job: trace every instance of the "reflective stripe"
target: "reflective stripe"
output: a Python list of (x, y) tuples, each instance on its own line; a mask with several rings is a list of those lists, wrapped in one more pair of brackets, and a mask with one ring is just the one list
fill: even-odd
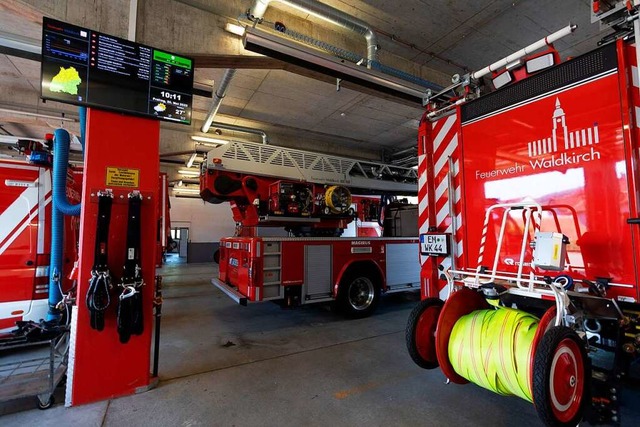
[(39, 192), (38, 196), (38, 226), (37, 249), (37, 254), (43, 254), (45, 250), (45, 234), (46, 220), (45, 216), (46, 208), (46, 198), (51, 191), (51, 175), (49, 171), (44, 168), (40, 168), (38, 182), (39, 183), (38, 188)]
[[(458, 260), (462, 256), (463, 248), (462, 236), (458, 234), (462, 224), (460, 208), (461, 194), (461, 185), (459, 151), (460, 145), (458, 128), (459, 124), (459, 117), (454, 114), (438, 121), (433, 124), (434, 133), (432, 142), (433, 146), (433, 164), (434, 182), (429, 190), (434, 192), (436, 218), (432, 218), (432, 223), (441, 231), (452, 233), (452, 243), (455, 247), (455, 254)], [(419, 228), (422, 234), (428, 229), (428, 215), (419, 216), (420, 221)], [(451, 267), (453, 263), (449, 256), (440, 261), (444, 267)], [(444, 286), (440, 291), (440, 296), (446, 298), (448, 294), (448, 289), (442, 281), (439, 286)], [(449, 222), (452, 215), (456, 215), (455, 222), (456, 229), (454, 231)], [(421, 167), (420, 173), (425, 175), (428, 165)], [(420, 202), (427, 199), (426, 195), (422, 195)], [(421, 256), (421, 262), (426, 261), (427, 257)], [(453, 205), (456, 212), (451, 212), (451, 205)], [(452, 164), (452, 170), (449, 172), (449, 164)], [(449, 196), (454, 198), (449, 204)], [(450, 181), (454, 188), (449, 188)], [(449, 162), (450, 157), (454, 162)], [(452, 179), (448, 178), (450, 173)], [(425, 211), (427, 207), (425, 202)]]
[(37, 266), (35, 272), (35, 277), (48, 277), (49, 275), (49, 266)]

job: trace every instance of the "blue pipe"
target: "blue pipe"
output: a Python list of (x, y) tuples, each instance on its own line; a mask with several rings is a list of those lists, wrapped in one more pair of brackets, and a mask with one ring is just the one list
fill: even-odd
[[(67, 175), (70, 139), (69, 133), (64, 129), (55, 129), (54, 134), (52, 194), (53, 192), (51, 251), (49, 274), (49, 293), (48, 300), (49, 308), (47, 316), (48, 321), (60, 319), (60, 314), (55, 307), (62, 300), (61, 285), (63, 273), (63, 263), (64, 215), (79, 216), (81, 209), (81, 204), (72, 205), (68, 201), (66, 195)], [(80, 140), (84, 154), (84, 136), (86, 117), (86, 108), (80, 108), (80, 127), (81, 133)]]
[(56, 129), (54, 133), (53, 176), (53, 206), (65, 215), (74, 216), (80, 215), (81, 204), (72, 205), (68, 201), (66, 195), (66, 191), (68, 164), (70, 140), (70, 134), (64, 129)]
[(79, 114), (80, 136), (80, 141), (82, 148), (83, 155), (84, 155), (85, 141), (86, 119), (86, 111), (87, 111), (86, 107), (79, 107)]

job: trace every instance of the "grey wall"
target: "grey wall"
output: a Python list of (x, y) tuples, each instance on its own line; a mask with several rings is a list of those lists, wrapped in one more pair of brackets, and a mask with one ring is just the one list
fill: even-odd
[(204, 263), (208, 262), (212, 264), (214, 252), (219, 248), (219, 242), (189, 242), (188, 245), (187, 259), (187, 263)]

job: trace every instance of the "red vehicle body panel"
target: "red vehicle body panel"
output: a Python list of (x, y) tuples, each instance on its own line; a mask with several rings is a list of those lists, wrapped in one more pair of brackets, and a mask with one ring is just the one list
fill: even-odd
[[(353, 263), (366, 262), (379, 273), (382, 280), (382, 292), (387, 290), (387, 272), (386, 252), (389, 245), (411, 244), (417, 246), (418, 238), (376, 238), (372, 239), (356, 238), (275, 238), (245, 237), (230, 237), (221, 239), (220, 250), (219, 280), (235, 288), (250, 301), (261, 301), (265, 299), (263, 289), (267, 282), (278, 282), (283, 286), (302, 286), (305, 281), (305, 250), (310, 246), (331, 246), (331, 263), (326, 267), (331, 269), (331, 297), (335, 299), (342, 276)], [(280, 268), (273, 269), (271, 265), (265, 266), (265, 249), (272, 243), (279, 243)]]
[[(39, 320), (46, 317), (51, 239), (51, 171), (50, 167), (32, 165), (22, 161), (2, 160), (0, 166), (0, 330), (6, 332), (12, 329), (18, 320)], [(65, 217), (63, 272), (63, 291), (72, 287), (72, 280), (68, 277), (77, 258), (78, 218)], [(73, 203), (78, 203), (80, 199), (81, 173), (70, 168), (67, 179), (67, 198)]]
[[(620, 41), (616, 46), (618, 67), (476, 118), (464, 120), (463, 105), (455, 114), (432, 123), (423, 121), (420, 128), (419, 148), (420, 160), (419, 173), (425, 178), (419, 191), (421, 235), (433, 226), (438, 232), (453, 232), (457, 258), (453, 262), (457, 269), (476, 269), (485, 213), (492, 204), (535, 200), (543, 206), (542, 230), (559, 231), (569, 238), (567, 265), (564, 272), (550, 272), (554, 275), (565, 273), (577, 279), (595, 280), (604, 276), (619, 286), (610, 287), (608, 295), (625, 301), (636, 301), (640, 299), (636, 266), (638, 259), (638, 227), (626, 224), (626, 219), (638, 217), (637, 193), (637, 148), (638, 128), (630, 113), (638, 104), (638, 89), (630, 77), (630, 67), (635, 64), (635, 51)], [(517, 272), (523, 224), (522, 210), (509, 213), (502, 250), (499, 255), (498, 271)], [(437, 265), (452, 266), (452, 258), (422, 256), (422, 276), (423, 296), (443, 296), (444, 284), (437, 276)], [(490, 218), (485, 254), (493, 260), (501, 218)], [(456, 200), (451, 205), (449, 192), (442, 190), (452, 162)], [(450, 205), (454, 207), (456, 231), (452, 229)], [(550, 273), (536, 268), (535, 273), (540, 276)]]

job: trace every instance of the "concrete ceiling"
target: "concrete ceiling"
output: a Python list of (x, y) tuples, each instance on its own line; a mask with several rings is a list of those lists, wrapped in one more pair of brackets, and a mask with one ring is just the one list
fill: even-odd
[[(589, 51), (602, 36), (597, 25), (589, 24), (590, 0), (477, 0), (473, 1), (451, 0), (322, 0), (326, 3), (368, 22), (380, 32), (381, 61), (420, 76), (445, 81), (452, 74), (480, 68), (527, 45), (572, 22), (580, 25), (577, 33), (555, 44), (564, 58)], [(393, 151), (414, 145), (421, 108), (387, 100), (344, 87), (337, 91), (334, 84), (275, 69), (241, 69), (237, 73), (216, 119), (224, 122), (261, 128), (271, 134), (272, 143), (371, 159), (378, 157), (382, 149)], [(138, 14), (138, 41), (193, 54), (244, 53), (237, 39), (221, 30), (225, 22), (249, 8), (252, 0), (146, 0)], [(17, 0), (0, 3), (0, 30), (38, 40), (42, 14), (125, 37), (128, 17), (128, 0), (56, 0)], [(6, 112), (4, 108), (52, 114), (64, 111), (73, 114), (74, 108), (53, 102), (43, 103), (38, 100), (40, 71), (38, 62), (0, 54), (0, 134), (8, 132), (21, 136), (39, 137), (60, 124), (56, 120), (30, 117)], [(274, 3), (264, 17), (268, 20), (285, 20), (292, 28), (309, 31), (314, 36), (331, 34), (331, 44), (364, 47), (364, 42), (356, 36), (338, 31), (326, 23)], [(163, 124), (161, 151), (178, 151), (192, 146), (188, 136), (196, 132), (210, 104), (210, 99), (196, 96), (194, 104), (194, 123), (192, 127)], [(220, 80), (223, 70), (214, 68), (196, 68), (196, 82), (212, 85)], [(166, 28), (182, 28), (169, 38), (152, 37), (153, 22), (160, 13)], [(201, 26), (202, 41), (193, 40), (196, 23)], [(205, 32), (202, 22), (208, 23), (210, 29)], [(75, 132), (78, 125), (66, 123)]]
[[(221, 113), (238, 119), (229, 121), (233, 124), (242, 124), (246, 119), (263, 123), (270, 123), (339, 137), (345, 136), (361, 142), (364, 146), (393, 148), (415, 139), (421, 109), (391, 102), (344, 88), (337, 91), (336, 86), (280, 70), (239, 70), (236, 74), (222, 105)], [(196, 74), (196, 81), (219, 81), (223, 73), (220, 69), (198, 70)], [(199, 97), (196, 101), (196, 108), (204, 111), (209, 108), (210, 100)]]

